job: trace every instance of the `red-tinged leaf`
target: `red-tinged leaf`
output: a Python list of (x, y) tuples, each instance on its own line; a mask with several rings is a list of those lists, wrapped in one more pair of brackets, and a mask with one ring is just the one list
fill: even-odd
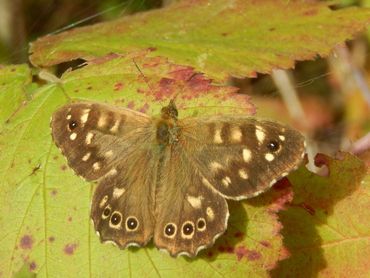
[(79, 58), (90, 60), (113, 52), (125, 54), (146, 49), (150, 50), (152, 56), (160, 56), (167, 57), (175, 63), (194, 67), (197, 71), (206, 72), (209, 77), (218, 80), (224, 80), (230, 75), (238, 77), (255, 77), (257, 72), (267, 73), (276, 68), (292, 68), (295, 61), (311, 59), (329, 54), (333, 47), (352, 37), (370, 23), (370, 9), (348, 8), (340, 10), (330, 10), (328, 2), (271, 0), (256, 1), (250, 0), (184, 0), (165, 8), (126, 17), (113, 21), (75, 29), (56, 35), (45, 36), (33, 43), (30, 50), (32, 64), (44, 67)]
[(294, 199), (288, 209), (280, 214), (283, 226), (284, 242), (290, 254), (289, 258), (281, 262), (273, 272), (273, 277), (369, 277), (370, 273), (370, 215), (370, 176), (366, 174), (366, 169), (363, 162), (352, 155), (343, 153), (340, 159), (334, 159), (322, 155), (317, 157), (316, 163), (324, 167), (328, 167), (327, 176), (319, 176), (309, 172), (303, 167), (290, 176), (293, 185)]

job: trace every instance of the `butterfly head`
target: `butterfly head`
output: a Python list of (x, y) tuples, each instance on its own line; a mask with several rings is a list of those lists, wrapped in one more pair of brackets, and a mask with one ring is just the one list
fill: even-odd
[(175, 104), (174, 100), (172, 99), (169, 104), (161, 109), (161, 115), (162, 119), (166, 119), (164, 120), (170, 119), (177, 120), (178, 115), (178, 111)]

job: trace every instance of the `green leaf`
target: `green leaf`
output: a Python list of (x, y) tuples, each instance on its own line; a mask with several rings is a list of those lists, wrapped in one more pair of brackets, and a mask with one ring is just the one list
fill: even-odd
[(256, 1), (250, 0), (201, 0), (189, 1), (185, 0), (162, 9), (155, 10), (126, 17), (113, 21), (75, 29), (60, 34), (43, 37), (33, 43), (30, 50), (32, 64), (42, 67), (49, 66), (79, 58), (88, 60), (114, 53), (126, 54), (147, 49), (150, 55), (167, 57), (177, 64), (192, 66), (198, 71), (206, 72), (208, 76), (217, 80), (224, 80), (230, 75), (238, 77), (252, 77), (259, 73), (267, 73), (276, 68), (292, 68), (295, 61), (313, 59), (318, 55), (327, 56), (333, 47), (352, 37), (370, 23), (370, 9), (353, 7), (339, 10), (331, 10), (325, 2), (273, 0)]
[(4, 66), (0, 65), (0, 101), (1, 105), (0, 114), (0, 130), (1, 130), (5, 122), (9, 120), (14, 112), (21, 108), (22, 101), (26, 100), (26, 95), (25, 93), (27, 85), (31, 82), (31, 77), (30, 70), (27, 65), (20, 65)]
[(342, 159), (334, 159), (324, 156), (319, 157), (320, 163), (328, 167), (329, 176), (318, 176), (311, 173), (302, 167), (290, 176), (293, 184), (294, 198), (288, 209), (280, 213), (281, 218), (284, 228), (282, 232), (284, 236), (284, 243), (287, 247), (290, 254), (289, 258), (281, 262), (278, 268), (273, 271), (273, 277), (299, 277), (303, 275), (309, 277), (369, 277), (370, 273), (369, 261), (370, 251), (370, 175), (365, 178), (366, 170), (364, 163), (357, 158), (349, 154), (342, 154)]
[[(185, 105), (211, 105), (212, 113), (218, 113), (215, 106), (226, 105), (226, 110), (241, 113), (253, 113), (254, 109), (247, 96), (237, 95), (234, 87), (220, 87), (214, 85), (202, 75), (189, 68), (169, 63), (166, 59), (146, 57), (142, 55), (122, 57), (118, 55), (109, 55), (103, 58), (94, 60), (84, 67), (64, 74), (58, 82), (43, 86), (33, 93), (31, 99), (6, 124), (3, 132), (0, 136), (0, 143), (3, 147), (0, 156), (0, 265), (0, 275), (7, 277), (29, 270), (41, 277), (67, 277), (72, 274), (79, 277), (159, 277), (174, 277), (186, 274), (190, 277), (241, 276), (268, 276), (268, 271), (274, 267), (279, 259), (282, 248), (281, 226), (276, 214), (292, 196), (290, 188), (277, 189), (247, 202), (230, 202), (230, 218), (227, 233), (218, 239), (214, 247), (203, 251), (194, 259), (182, 257), (175, 259), (159, 251), (151, 244), (145, 248), (121, 250), (114, 246), (101, 244), (90, 222), (90, 205), (94, 186), (78, 177), (66, 166), (66, 162), (53, 142), (50, 134), (49, 121), (52, 114), (58, 107), (72, 100), (83, 100), (102, 101), (127, 107), (151, 114), (159, 113), (161, 107), (174, 97), (181, 116), (206, 113), (204, 107), (186, 109)], [(0, 91), (8, 96), (9, 91)]]

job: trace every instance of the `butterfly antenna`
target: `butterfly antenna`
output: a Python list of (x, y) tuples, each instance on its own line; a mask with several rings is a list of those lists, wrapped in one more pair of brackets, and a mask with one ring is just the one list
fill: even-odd
[(144, 80), (152, 94), (154, 95), (154, 90), (151, 86), (147, 78), (142, 71), (138, 65), (135, 60), (135, 58), (132, 58), (132, 60), (136, 68)]

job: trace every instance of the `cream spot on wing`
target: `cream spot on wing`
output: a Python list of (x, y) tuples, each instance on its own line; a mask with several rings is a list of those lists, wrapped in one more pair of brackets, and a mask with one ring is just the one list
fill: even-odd
[(100, 202), (99, 205), (100, 209), (101, 207), (102, 209), (108, 200), (108, 195), (105, 195)]
[(273, 179), (270, 183), (269, 185), (271, 186), (275, 184), (277, 181), (276, 179)]
[(89, 115), (90, 109), (85, 109), (84, 108), (83, 113), (80, 118), (82, 124), (85, 124), (87, 122)]
[(99, 162), (95, 162), (93, 165), (93, 170), (96, 171), (100, 169), (101, 167)]
[(110, 128), (110, 132), (115, 133), (117, 132), (119, 127), (120, 123), (121, 120), (119, 119), (115, 121), (114, 125)]
[(231, 181), (230, 177), (226, 176), (226, 177), (222, 179), (222, 184), (226, 187), (228, 187), (231, 183)]
[(274, 158), (275, 158), (273, 154), (269, 153), (268, 153), (266, 154), (265, 155), (265, 159), (270, 162), (274, 160)]
[(211, 207), (207, 207), (206, 212), (207, 216), (209, 221), (212, 221), (213, 220), (215, 215), (214, 216), (214, 212), (212, 208)]
[(117, 168), (113, 168), (104, 176), (113, 176), (117, 174), (118, 173), (116, 169)]
[(245, 180), (248, 179), (248, 175), (245, 169), (239, 169), (239, 171), (238, 172), (240, 177)]
[(72, 140), (72, 141), (76, 139), (77, 138), (77, 134), (76, 133), (72, 133), (70, 136), (70, 140)]
[(242, 133), (239, 127), (233, 127), (231, 130), (231, 139), (232, 141), (237, 143), (241, 142), (242, 138)]
[(214, 139), (214, 143), (219, 144), (223, 143), (223, 141), (221, 137), (221, 129), (217, 129), (215, 130)]
[(66, 117), (67, 120), (70, 120), (72, 116), (70, 115), (72, 114), (68, 114)]
[(109, 244), (115, 246), (117, 246), (117, 243), (111, 240), (106, 240), (101, 243), (108, 245), (106, 244)]
[(243, 154), (243, 159), (245, 162), (249, 162), (251, 160), (252, 156), (251, 151), (249, 149), (245, 148), (243, 150), (242, 156)]
[(187, 198), (187, 200), (193, 208), (199, 209), (200, 208), (202, 203), (202, 198), (203, 200), (202, 196), (195, 197), (193, 196), (188, 195)]
[(257, 125), (256, 128), (255, 134), (259, 144), (262, 144), (264, 140), (266, 135), (265, 136), (265, 132), (262, 127)]
[(87, 133), (85, 142), (86, 142), (87, 145), (91, 144), (92, 139), (94, 136), (95, 135), (91, 132)]
[(122, 188), (115, 187), (113, 190), (113, 197), (116, 198), (116, 199), (120, 197), (124, 194), (125, 190), (126, 189)]
[(203, 177), (202, 180), (203, 184), (209, 187), (212, 187), (212, 185), (207, 179)]
[(282, 141), (285, 141), (285, 136), (281, 135), (279, 135), (279, 139)]
[(101, 128), (105, 126), (107, 122), (107, 115), (105, 114), (101, 114), (98, 121), (98, 124), (97, 124), (99, 128)]
[(113, 153), (113, 152), (114, 151), (110, 150), (104, 153), (104, 157), (108, 158), (112, 157)]
[(83, 161), (87, 161), (90, 157), (91, 156), (91, 152), (89, 152), (85, 154), (82, 159)]
[(213, 172), (217, 172), (219, 170), (223, 169), (222, 165), (219, 163), (215, 161), (214, 161), (212, 162), (211, 162), (209, 166), (210, 168)]

